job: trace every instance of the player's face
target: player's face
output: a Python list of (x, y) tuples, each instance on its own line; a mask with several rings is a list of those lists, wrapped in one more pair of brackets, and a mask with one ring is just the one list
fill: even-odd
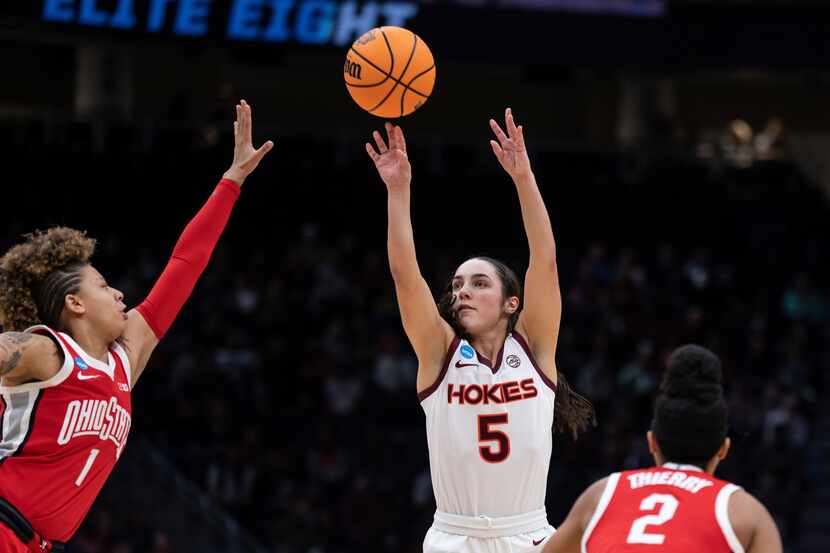
[(82, 278), (79, 291), (77, 295), (83, 304), (84, 314), (97, 330), (105, 335), (108, 340), (112, 341), (121, 336), (126, 325), (126, 306), (123, 302), (123, 293), (115, 288), (110, 287), (102, 275), (91, 265), (87, 265), (81, 271)]
[(465, 261), (457, 270), (452, 281), (452, 290), (454, 298), (452, 308), (457, 320), (468, 333), (474, 336), (479, 335), (492, 329), (504, 318), (509, 316), (503, 296), (502, 284), (494, 268), (489, 262), (476, 258)]

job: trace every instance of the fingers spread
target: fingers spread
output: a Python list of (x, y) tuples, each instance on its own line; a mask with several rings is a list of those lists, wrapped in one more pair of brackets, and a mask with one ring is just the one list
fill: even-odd
[(383, 154), (388, 151), (386, 144), (383, 139), (379, 132), (375, 131), (373, 133), (373, 137), (377, 145), (379, 153)]
[(490, 140), (490, 144), (495, 154), (499, 160), (501, 160), (503, 156), (503, 151), (501, 147), (496, 141), (492, 140)]
[(373, 161), (375, 161), (380, 157), (371, 144), (367, 142), (365, 145), (367, 153)]
[(506, 126), (508, 133), (511, 138), (516, 138), (518, 133), (517, 132), (517, 127), (516, 127), (511, 108), (506, 108), (505, 119)]
[(508, 138), (496, 122), (496, 121), (490, 118), (490, 124), (491, 128), (501, 144), (503, 145), (508, 139)]
[(406, 144), (403, 132), (399, 126), (395, 126), (395, 133), (397, 137), (397, 143), (399, 150), (400, 148), (405, 154), (407, 150), (406, 148)]
[(387, 134), (387, 138), (389, 146), (389, 149), (393, 149), (393, 150), (398, 148), (397, 141), (397, 137), (393, 125), (388, 122), (387, 121), (384, 125)]
[(269, 140), (264, 143), (255, 153), (254, 157), (255, 157), (257, 163), (273, 148), (274, 144), (273, 142)]

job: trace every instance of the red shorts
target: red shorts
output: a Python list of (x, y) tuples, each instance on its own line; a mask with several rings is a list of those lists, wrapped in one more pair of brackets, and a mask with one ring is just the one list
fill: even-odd
[(21, 541), (13, 531), (4, 524), (0, 522), (0, 553), (29, 553), (30, 551), (29, 547)]

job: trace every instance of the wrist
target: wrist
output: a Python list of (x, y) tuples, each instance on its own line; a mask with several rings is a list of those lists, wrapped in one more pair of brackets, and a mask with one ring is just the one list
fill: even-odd
[(518, 174), (512, 176), (514, 183), (518, 186), (524, 186), (536, 183), (535, 182), (535, 176), (531, 170), (526, 173)]
[(388, 187), (388, 194), (393, 197), (408, 197), (410, 190), (410, 183), (409, 182), (400, 185), (392, 186)]
[(241, 187), (246, 177), (242, 172), (235, 168), (231, 168), (224, 173), (222, 178), (231, 181), (237, 185), (237, 186)]

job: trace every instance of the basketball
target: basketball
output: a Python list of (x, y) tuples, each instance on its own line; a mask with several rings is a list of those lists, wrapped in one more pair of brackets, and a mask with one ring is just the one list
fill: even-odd
[(373, 115), (385, 118), (396, 118), (408, 115), (422, 106), (429, 97), (434, 87), (436, 72), (433, 55), (424, 41), (407, 29), (391, 26), (385, 26), (370, 30), (355, 41), (347, 53), (344, 68), (344, 79), (350, 95), (359, 106)]

